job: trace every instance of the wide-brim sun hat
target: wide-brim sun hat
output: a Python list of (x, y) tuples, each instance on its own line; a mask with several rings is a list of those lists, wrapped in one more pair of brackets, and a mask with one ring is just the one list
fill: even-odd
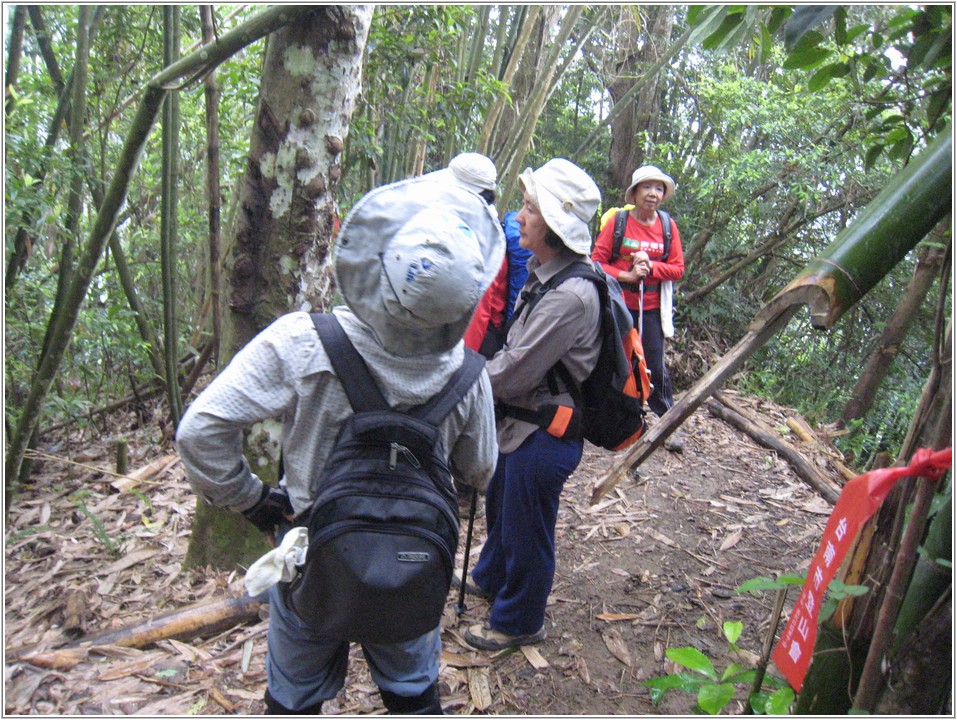
[(568, 248), (578, 254), (589, 255), (591, 251), (591, 233), (588, 224), (595, 214), (601, 199), (599, 188), (587, 173), (569, 160), (562, 158), (554, 158), (535, 171), (528, 167), (520, 176), (519, 180), (541, 213), (546, 223), (559, 237)]
[(333, 262), (339, 289), (349, 309), (372, 330), (383, 347), (397, 355), (414, 356), (449, 351), (461, 340), (479, 301), (501, 267), (506, 242), (494, 208), (484, 201), (479, 195), (457, 183), (442, 182), (439, 172), (376, 188), (360, 199), (343, 222), (334, 251)]
[(665, 186), (665, 192), (661, 203), (663, 203), (673, 196), (676, 187), (673, 179), (658, 168), (658, 167), (651, 165), (646, 165), (635, 170), (633, 174), (630, 186), (626, 189), (624, 197), (626, 204), (633, 204), (632, 197), (635, 189), (640, 183), (651, 180), (662, 182)]

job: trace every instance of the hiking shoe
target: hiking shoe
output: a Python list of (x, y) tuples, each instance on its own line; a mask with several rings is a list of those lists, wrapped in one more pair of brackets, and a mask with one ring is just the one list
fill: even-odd
[[(483, 590), (471, 581), (466, 581), (465, 589), (466, 594), (481, 598), (487, 601), (491, 601), (491, 595)], [(458, 590), (462, 588), (462, 580), (461, 575), (457, 573), (453, 573), (452, 582), (452, 587)]]
[(480, 650), (496, 651), (519, 646), (535, 644), (544, 640), (546, 636), (544, 627), (532, 634), (513, 636), (507, 635), (491, 628), (488, 623), (472, 625), (463, 635), (468, 644)]

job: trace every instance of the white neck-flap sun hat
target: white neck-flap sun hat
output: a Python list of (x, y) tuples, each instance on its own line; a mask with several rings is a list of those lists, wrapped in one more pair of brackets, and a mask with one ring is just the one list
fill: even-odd
[(541, 213), (547, 224), (561, 239), (567, 247), (578, 254), (589, 255), (591, 251), (591, 234), (588, 224), (596, 212), (601, 200), (599, 188), (587, 173), (569, 160), (562, 158), (554, 158), (535, 171), (528, 167), (521, 175), (519, 179)]
[(382, 346), (400, 356), (414, 356), (448, 351), (462, 339), (478, 301), (499, 270), (505, 250), (504, 235), (493, 206), (459, 183), (442, 182), (442, 171), (376, 188), (360, 199), (344, 221), (335, 246), (333, 260), (338, 286), (350, 310), (372, 329)]
[(632, 196), (637, 185), (643, 182), (651, 180), (658, 181), (664, 184), (665, 188), (664, 196), (661, 202), (663, 203), (673, 196), (676, 188), (674, 180), (655, 166), (651, 165), (646, 165), (635, 170), (633, 174), (631, 183), (625, 192), (625, 200), (626, 204), (633, 204)]

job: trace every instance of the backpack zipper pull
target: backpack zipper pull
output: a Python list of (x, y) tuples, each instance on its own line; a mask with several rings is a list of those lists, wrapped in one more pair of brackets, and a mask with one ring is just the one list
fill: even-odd
[(414, 468), (419, 469), (421, 464), (412, 452), (406, 447), (393, 441), (390, 445), (389, 470), (396, 470), (399, 452), (401, 453)]

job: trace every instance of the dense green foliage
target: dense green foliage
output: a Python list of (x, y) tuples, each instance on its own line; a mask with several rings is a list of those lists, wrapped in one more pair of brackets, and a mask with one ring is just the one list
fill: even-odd
[[(672, 6), (674, 25), (665, 46), (693, 28), (692, 38), (659, 73), (655, 129), (638, 135), (646, 160), (675, 176), (679, 190), (668, 207), (678, 222), (689, 266), (677, 298), (679, 334), (674, 345), (679, 391), (739, 337), (755, 312), (831, 241), (951, 116), (950, 6), (829, 6), (823, 14), (782, 6)], [(367, 48), (363, 90), (343, 156), (339, 194), (343, 214), (367, 190), (378, 184), (440, 167), (456, 153), (478, 148), (488, 114), (499, 98), (514, 133), (561, 18), (559, 5), (544, 10), (510, 82), (505, 73), (529, 8), (525, 6), (377, 6)], [(60, 93), (29, 20), (5, 129), (5, 259), (9, 268), (17, 229), (25, 229), (30, 255), (6, 286), (6, 428), (12, 427), (37, 365), (62, 265), (67, 196), (72, 173), (80, 172), (94, 183), (108, 183), (140, 88), (162, 65), (162, 15), (157, 6), (107, 6), (96, 26), (87, 94), (86, 169), (69, 162), (64, 129), (46, 146)], [(574, 158), (601, 184), (606, 208), (621, 203), (622, 187), (606, 187), (610, 168), (609, 87), (630, 48), (619, 47), (618, 24), (637, 22), (639, 43), (649, 42), (648, 6), (594, 7), (583, 12), (557, 62), (560, 69), (521, 165), (536, 166), (554, 155)], [(829, 333), (814, 332), (802, 314), (736, 378), (742, 387), (795, 407), (815, 422), (833, 422), (913, 270), (915, 260), (907, 258)], [(142, 388), (154, 375), (109, 254), (101, 263), (43, 424), (80, 420), (87, 412)], [(202, 85), (193, 84), (182, 90), (177, 265), (179, 357), (194, 356), (208, 335), (205, 197), (205, 135)], [(933, 288), (876, 405), (860, 425), (869, 432), (844, 439), (855, 463), (864, 463), (878, 448), (897, 449), (927, 374), (936, 292)], [(150, 323), (163, 337), (159, 243), (160, 136), (157, 128), (147, 146), (117, 232)], [(224, 256), (229, 252), (229, 223), (249, 141), (264, 42), (219, 67)], [(40, 6), (53, 54), (65, 79), (73, 64), (76, 6)], [(219, 30), (231, 28), (259, 8), (221, 5), (215, 9)], [(184, 53), (200, 38), (198, 9), (183, 6), (182, 27)], [(89, 185), (78, 243), (94, 214)], [(598, 127), (604, 134), (579, 158), (574, 153)], [(503, 138), (492, 133), (488, 153), (499, 162)], [(505, 197), (501, 210), (514, 208), (515, 198)]]

